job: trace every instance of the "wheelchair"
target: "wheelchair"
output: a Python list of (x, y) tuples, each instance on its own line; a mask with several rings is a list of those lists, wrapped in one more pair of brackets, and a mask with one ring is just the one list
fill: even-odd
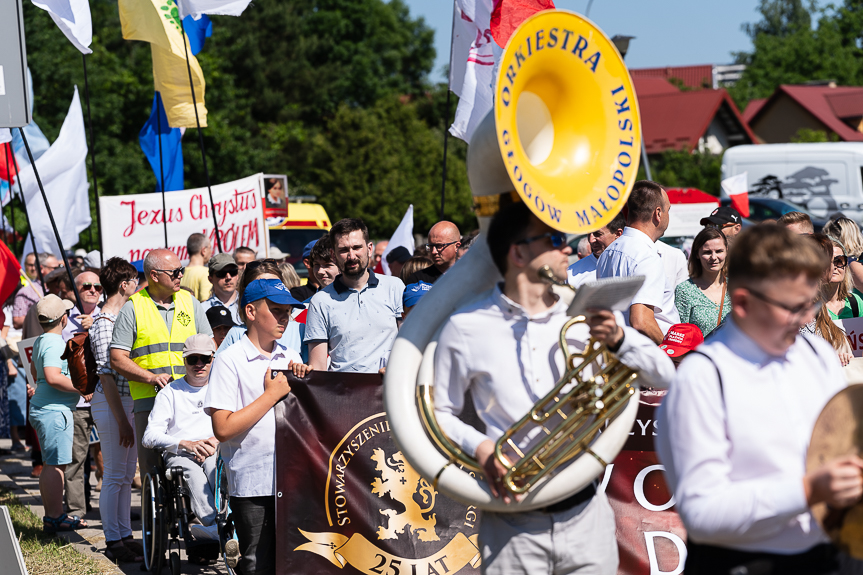
[(229, 566), (225, 551), (225, 544), (235, 536), (228, 501), (227, 481), (221, 456), (217, 456), (215, 504), (219, 541), (197, 541), (193, 537), (189, 529), (194, 515), (191, 506), (183, 468), (167, 466), (160, 450), (159, 464), (146, 475), (142, 489), (142, 526), (145, 570), (155, 575), (159, 575), (163, 569), (167, 554), (171, 575), (181, 574), (180, 543), (182, 539), (187, 553), (206, 560), (223, 560), (229, 575), (235, 575), (235, 571)]

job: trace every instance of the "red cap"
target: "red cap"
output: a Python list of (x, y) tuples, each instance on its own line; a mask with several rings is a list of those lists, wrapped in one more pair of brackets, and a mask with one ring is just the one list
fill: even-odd
[(704, 338), (700, 328), (695, 325), (686, 323), (672, 325), (669, 329), (659, 347), (666, 352), (669, 356), (680, 357), (693, 350), (699, 345), (704, 342)]

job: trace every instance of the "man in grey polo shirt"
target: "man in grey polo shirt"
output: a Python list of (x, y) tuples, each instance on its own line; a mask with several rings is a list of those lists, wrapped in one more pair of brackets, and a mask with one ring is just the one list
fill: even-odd
[(366, 225), (360, 219), (343, 219), (333, 226), (329, 235), (335, 261), (341, 273), (331, 284), (314, 295), (311, 300), (306, 321), (305, 343), (309, 346), (309, 364), (316, 370), (327, 370), (327, 354), (331, 359), (330, 371), (372, 373), (384, 367), (398, 331), (397, 318), (401, 318), (404, 284), (397, 277), (377, 275), (367, 267), (372, 256), (372, 246)]

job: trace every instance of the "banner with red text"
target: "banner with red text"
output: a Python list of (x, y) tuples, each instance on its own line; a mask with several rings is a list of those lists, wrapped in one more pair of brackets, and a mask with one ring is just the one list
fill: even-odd
[[(163, 193), (154, 193), (100, 197), (102, 232), (105, 259), (115, 256), (134, 262), (142, 260), (150, 250), (166, 247), (164, 222), (167, 221), (167, 247), (176, 253), (181, 261), (187, 261), (186, 240), (193, 233), (202, 233), (210, 238), (214, 251), (216, 247), (214, 219), (210, 207), (210, 199), (207, 187), (164, 194), (165, 207), (163, 212)], [(238, 180), (212, 186), (212, 196), (223, 252), (233, 252), (238, 246), (246, 246), (257, 251), (259, 256), (267, 256), (269, 241), (268, 230), (264, 216), (262, 173)]]

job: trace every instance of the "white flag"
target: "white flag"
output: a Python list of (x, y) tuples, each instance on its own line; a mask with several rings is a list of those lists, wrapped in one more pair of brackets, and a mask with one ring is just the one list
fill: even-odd
[(748, 192), (748, 172), (744, 172), (721, 181), (721, 186), (724, 196), (728, 197), (739, 194)]
[(502, 52), (493, 39), (490, 27), (490, 20), (494, 0), (455, 0), (452, 53), (450, 65), (450, 89), (460, 98), (454, 122), (450, 128), (450, 134), (468, 142), (479, 123), (493, 107), (493, 88), (495, 64), (499, 59)]
[[(81, 104), (76, 86), (70, 107), (57, 139), (51, 146), (35, 163), (64, 246), (67, 250), (78, 243), (78, 234), (91, 224), (86, 165), (87, 145)], [(37, 250), (53, 253), (59, 257), (60, 252), (34, 172), (33, 164), (22, 168), (18, 177), (32, 226), (31, 232), (35, 238)], [(33, 250), (29, 237), (25, 244), (25, 254)]]
[(93, 52), (89, 47), (92, 41), (92, 26), (91, 15), (88, 0), (32, 0), (34, 5), (48, 12), (59, 28), (78, 50), (84, 54), (89, 54)]
[(4, 144), (12, 141), (12, 134), (10, 128), (0, 128), (0, 144)]
[(392, 275), (392, 274), (386, 259), (387, 255), (396, 247), (403, 246), (413, 255), (415, 250), (415, 245), (413, 235), (413, 206), (411, 203), (399, 225), (390, 239), (388, 244), (383, 253), (381, 262), (385, 275)]
[(178, 6), (181, 19), (190, 15), (197, 21), (202, 14), (213, 15), (220, 15), (239, 16), (245, 9), (250, 4), (251, 0), (176, 0)]

